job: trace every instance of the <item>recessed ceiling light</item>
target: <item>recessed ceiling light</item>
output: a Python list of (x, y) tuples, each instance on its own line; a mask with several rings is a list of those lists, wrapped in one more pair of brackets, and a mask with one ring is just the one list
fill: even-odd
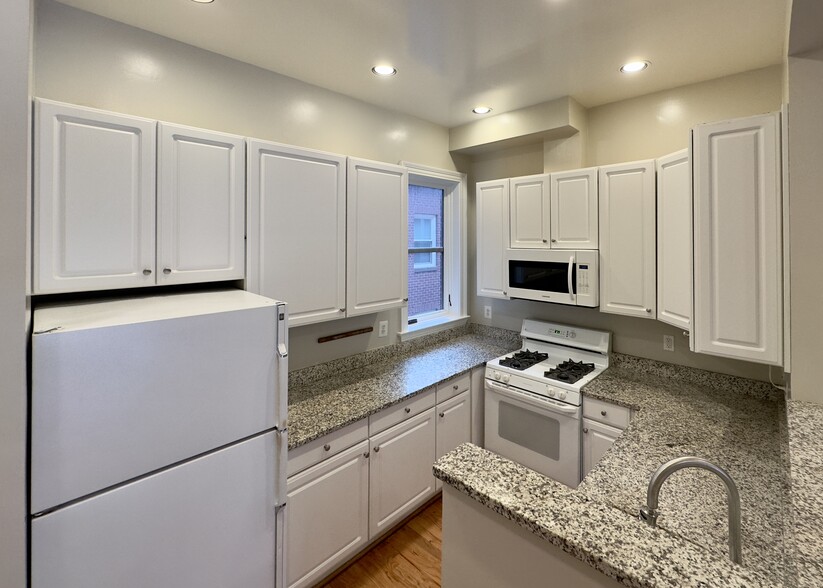
[(205, 4), (214, 2), (214, 0), (192, 0), (193, 2), (198, 3)]
[(490, 113), (493, 110), (489, 107), (485, 106), (477, 106), (479, 107), (475, 107), (472, 111), (473, 113), (481, 115)]
[(372, 68), (372, 72), (376, 75), (381, 76), (391, 76), (397, 73), (397, 69), (390, 65), (377, 65)]
[(634, 73), (642, 71), (649, 67), (650, 63), (649, 61), (635, 61), (624, 64), (620, 69), (620, 73)]

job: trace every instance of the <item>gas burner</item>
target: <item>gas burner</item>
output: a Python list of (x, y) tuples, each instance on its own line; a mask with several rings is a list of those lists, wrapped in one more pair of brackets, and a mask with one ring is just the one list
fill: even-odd
[(569, 383), (574, 383), (595, 369), (595, 365), (591, 363), (576, 362), (570, 359), (559, 364), (554, 368), (543, 373), (545, 377), (562, 382)]
[(499, 360), (499, 365), (502, 366), (518, 370), (524, 370), (548, 358), (548, 353), (532, 352), (527, 349), (524, 351), (520, 351), (509, 357)]

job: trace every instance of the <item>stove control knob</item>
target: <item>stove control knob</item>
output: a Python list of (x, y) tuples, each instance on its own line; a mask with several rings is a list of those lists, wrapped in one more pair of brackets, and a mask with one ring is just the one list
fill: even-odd
[(550, 397), (554, 397), (555, 395), (555, 389), (550, 386), (546, 386), (547, 392)]
[(566, 399), (567, 395), (567, 392), (563, 390), (560, 390), (558, 393), (558, 397), (561, 401), (562, 400)]
[(494, 371), (493, 374), (493, 376), (495, 380), (499, 380), (501, 379), (501, 375), (499, 371)]
[(502, 376), (502, 380), (504, 383), (508, 383), (510, 379), (510, 376), (507, 374), (503, 374)]

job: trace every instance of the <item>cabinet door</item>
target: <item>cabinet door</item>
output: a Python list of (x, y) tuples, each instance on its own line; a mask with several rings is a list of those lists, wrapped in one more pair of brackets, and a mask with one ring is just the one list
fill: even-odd
[(369, 514), (369, 537), (373, 538), (391, 527), (435, 493), (435, 479), (432, 473), (432, 466), (435, 456), (435, 408), (429, 409), (371, 438), (370, 443), (371, 448)]
[[(458, 395), (436, 406), (437, 417), (436, 430), (436, 452), (435, 457), (438, 459), (461, 444), (471, 442), (472, 421), (471, 400), (470, 391), (466, 390)], [(436, 489), (442, 488), (442, 482), (436, 479)]]
[(37, 99), (36, 104), (34, 178), (33, 290), (35, 294), (125, 288), (155, 284), (155, 181), (156, 121)]
[(540, 175), (510, 179), (510, 247), (524, 249), (549, 249), (550, 209), (550, 175)]
[(369, 450), (368, 441), (363, 441), (353, 447), (307, 470), (288, 479), (286, 519), (286, 555), (287, 587), (294, 588), (313, 585), (336, 567), (354, 555), (368, 540), (368, 494)]
[(657, 227), (658, 231), (657, 248), (657, 316), (658, 320), (690, 331), (692, 296), (692, 215), (691, 168), (688, 150), (683, 150), (657, 160)]
[(408, 260), (408, 175), (405, 168), (394, 165), (350, 158), (348, 162), (347, 247), (347, 300), (346, 315), (351, 316), (374, 313), (407, 304)]
[(653, 160), (642, 161), (601, 167), (599, 173), (600, 251), (601, 258), (600, 273), (600, 311), (655, 319), (656, 298), (655, 191), (655, 166)]
[(587, 419), (583, 419), (583, 466), (584, 470), (583, 474), (584, 478), (589, 472), (600, 460), (606, 452), (621, 434), (622, 430)]
[(248, 267), (246, 288), (254, 293), (289, 302), (289, 326), (320, 322), (344, 317), (346, 304), (346, 157), (250, 139), (248, 146)]
[(598, 249), (598, 208), (597, 167), (551, 174), (551, 249)]
[(477, 291), (479, 296), (504, 299), (508, 299), (506, 292), (507, 272), (505, 252), (509, 242), (509, 179), (479, 182), (476, 186), (477, 231), (476, 253), (477, 257)]
[(157, 202), (157, 283), (172, 284), (241, 279), (245, 271), (245, 143), (243, 137), (163, 123), (158, 126), (159, 136)]
[(779, 126), (777, 115), (772, 114), (698, 126), (693, 130), (694, 191), (694, 272), (695, 286), (693, 339), (696, 351), (780, 366), (782, 359), (782, 273)]

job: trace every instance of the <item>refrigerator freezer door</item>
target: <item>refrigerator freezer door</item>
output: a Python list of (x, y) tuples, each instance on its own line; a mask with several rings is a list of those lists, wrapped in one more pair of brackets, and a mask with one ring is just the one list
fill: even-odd
[(283, 561), (275, 562), (275, 553), (282, 553), (282, 546), (276, 545), (277, 519), (282, 509), (276, 509), (273, 488), (277, 469), (276, 433), (270, 432), (33, 519), (31, 527), (32, 565), (31, 588), (79, 588), (102, 587), (133, 588), (160, 587), (189, 588), (273, 588), (277, 569)]
[(285, 420), (285, 399), (280, 398), (277, 351), (278, 306), (274, 301), (240, 291), (144, 298), (130, 301), (75, 305), (35, 311), (35, 333), (32, 338), (32, 399), (31, 512), (35, 514), (273, 428)]

